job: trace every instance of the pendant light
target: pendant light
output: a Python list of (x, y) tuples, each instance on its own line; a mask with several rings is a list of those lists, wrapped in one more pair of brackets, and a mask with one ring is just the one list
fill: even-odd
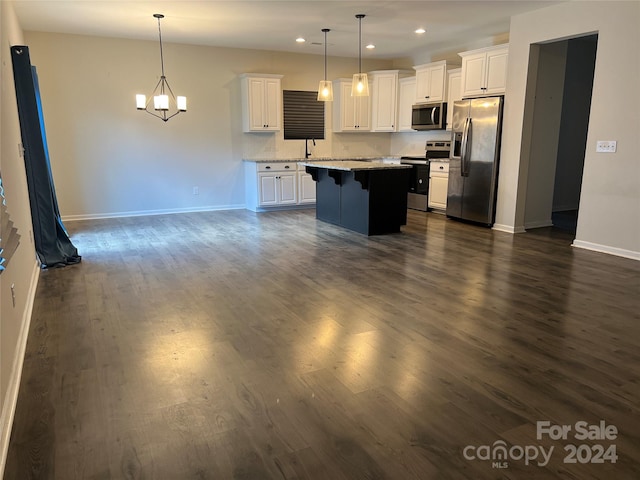
[(353, 75), (352, 88), (351, 96), (369, 96), (369, 88), (367, 74), (362, 72), (361, 61), (361, 49), (362, 35), (361, 26), (362, 20), (365, 16), (365, 14), (358, 14), (355, 16), (359, 22), (359, 49), (358, 53), (359, 65), (359, 69), (358, 73)]
[(321, 80), (319, 84), (317, 101), (324, 101), (328, 102), (333, 101), (333, 95), (332, 82), (327, 80), (327, 33), (331, 30), (327, 28), (323, 28), (322, 31), (324, 34), (324, 80)]
[[(160, 49), (161, 71), (161, 76), (148, 101), (145, 95), (141, 94), (136, 94), (136, 105), (138, 110), (144, 111), (166, 122), (171, 118), (181, 112), (186, 112), (187, 108), (187, 100), (185, 96), (175, 96), (165, 77), (162, 39), (160, 21), (165, 15), (156, 13), (152, 16), (157, 19), (158, 23)], [(152, 99), (153, 101), (153, 109), (160, 114), (155, 113), (149, 109)], [(174, 106), (175, 104), (175, 113), (168, 113), (174, 110), (171, 106), (171, 102)]]

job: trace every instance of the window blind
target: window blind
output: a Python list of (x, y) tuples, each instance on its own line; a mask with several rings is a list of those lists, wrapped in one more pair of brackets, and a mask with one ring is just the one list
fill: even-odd
[(317, 101), (317, 91), (309, 91), (283, 90), (284, 140), (305, 139), (325, 139), (325, 124), (324, 120), (325, 102)]

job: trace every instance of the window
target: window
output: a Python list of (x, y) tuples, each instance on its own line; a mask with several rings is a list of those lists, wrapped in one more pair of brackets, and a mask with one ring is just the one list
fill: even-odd
[(324, 120), (325, 102), (317, 101), (317, 91), (305, 91), (283, 90), (284, 138), (286, 140), (298, 140), (313, 139), (317, 140), (325, 138), (325, 124)]

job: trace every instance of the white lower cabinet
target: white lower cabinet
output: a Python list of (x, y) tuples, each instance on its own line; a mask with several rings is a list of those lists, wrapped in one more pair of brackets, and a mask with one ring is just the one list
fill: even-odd
[(313, 179), (311, 175), (306, 173), (303, 167), (298, 167), (298, 204), (316, 204), (316, 183)]
[(245, 161), (245, 194), (246, 208), (255, 212), (275, 208), (289, 208), (301, 205), (309, 206), (316, 203), (316, 186), (311, 176), (305, 172), (304, 167), (298, 167), (297, 162), (255, 162)]
[(284, 171), (280, 172), (259, 173), (259, 206), (272, 206), (293, 204), (297, 203), (296, 187), (297, 173)]
[(449, 162), (444, 162), (430, 161), (428, 199), (428, 208), (442, 211), (446, 210), (447, 202), (448, 184), (449, 166)]

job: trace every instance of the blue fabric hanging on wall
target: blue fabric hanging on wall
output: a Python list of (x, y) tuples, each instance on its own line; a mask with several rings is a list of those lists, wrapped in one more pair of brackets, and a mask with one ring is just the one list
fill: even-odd
[(60, 217), (50, 164), (37, 75), (34, 67), (31, 66), (28, 46), (12, 46), (11, 51), (22, 140), (35, 245), (37, 254), (43, 268), (63, 266), (81, 262), (81, 257), (69, 237)]

